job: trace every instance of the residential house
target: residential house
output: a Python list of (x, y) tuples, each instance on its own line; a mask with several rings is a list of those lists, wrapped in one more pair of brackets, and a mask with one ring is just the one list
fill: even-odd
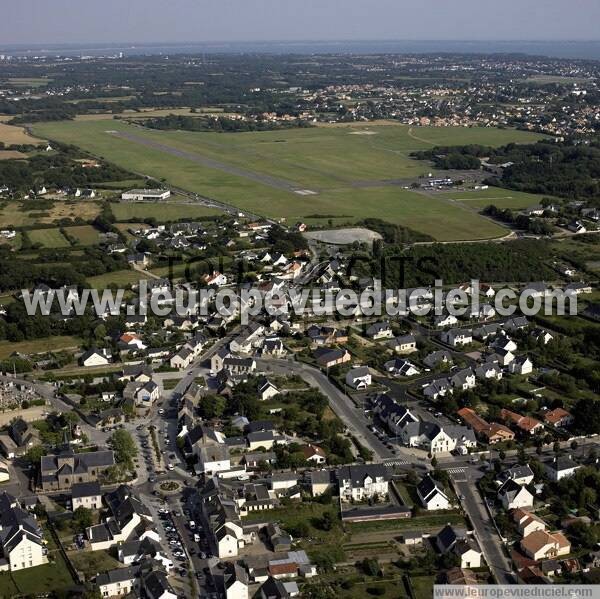
[(554, 458), (550, 461), (544, 462), (543, 465), (547, 475), (551, 481), (556, 482), (573, 475), (581, 466), (572, 459), (571, 455), (559, 456)]
[(77, 508), (82, 507), (89, 509), (100, 509), (102, 506), (102, 494), (100, 484), (96, 481), (92, 482), (80, 483), (73, 484), (71, 490), (71, 508), (74, 512)]
[(521, 415), (504, 408), (500, 412), (500, 418), (508, 424), (516, 425), (520, 432), (525, 434), (532, 435), (540, 433), (544, 430), (544, 426), (542, 422), (532, 417)]
[(471, 367), (455, 372), (450, 378), (451, 386), (460, 390), (466, 390), (474, 388), (476, 385), (476, 378), (475, 373)]
[(363, 390), (370, 386), (372, 381), (370, 371), (367, 366), (361, 366), (359, 367), (355, 367), (348, 371), (345, 378), (346, 384), (357, 390)]
[(248, 599), (249, 595), (248, 586), (249, 580), (245, 569), (238, 564), (230, 562), (225, 562), (225, 567), (223, 575), (225, 594), (225, 599)]
[(185, 369), (189, 367), (193, 362), (195, 358), (194, 353), (188, 348), (184, 346), (177, 352), (171, 357), (169, 362), (171, 367), (179, 369)]
[(506, 509), (529, 508), (533, 507), (534, 498), (525, 485), (520, 485), (510, 478), (501, 486), (498, 492), (498, 496), (501, 501), (504, 508)]
[(145, 575), (142, 579), (141, 585), (145, 592), (147, 599), (178, 599), (178, 596), (173, 589), (170, 584), (165, 573), (159, 570), (153, 570)]
[(139, 575), (139, 568), (135, 567), (128, 567), (126, 568), (118, 568), (105, 572), (96, 575), (94, 582), (98, 589), (101, 597), (105, 598), (120, 597), (134, 592)]
[(12, 496), (3, 491), (0, 495), (0, 571), (5, 570), (16, 571), (38, 566), (47, 563), (45, 544), (42, 531), (35, 518), (32, 514), (22, 508), (20, 503)]
[(522, 508), (518, 508), (513, 511), (512, 516), (513, 521), (518, 529), (521, 536), (526, 537), (532, 533), (538, 531), (545, 531), (548, 525), (539, 517), (533, 513)]
[(212, 273), (204, 275), (201, 279), (201, 281), (204, 285), (208, 287), (212, 285), (219, 287), (226, 285), (228, 281), (227, 276), (217, 271), (213, 271)]
[(460, 568), (477, 568), (481, 567), (482, 553), (476, 543), (473, 539), (468, 538), (466, 539), (459, 539), (453, 548), (453, 552), (457, 555), (460, 561)]
[(153, 522), (152, 514), (147, 507), (128, 485), (120, 485), (117, 489), (105, 495), (104, 500), (109, 514), (104, 522), (90, 527), (86, 529), (86, 535), (93, 551), (104, 550), (129, 540), (135, 535), (138, 539)]
[(431, 399), (436, 400), (440, 397), (444, 397), (448, 394), (452, 394), (453, 392), (452, 385), (449, 378), (441, 378), (434, 380), (423, 388), (423, 392), (424, 396)]
[(534, 560), (549, 559), (569, 554), (571, 550), (570, 542), (562, 533), (558, 532), (551, 533), (545, 530), (536, 530), (522, 539), (520, 543), (521, 548), (526, 556)]
[(426, 356), (423, 360), (425, 366), (431, 369), (437, 368), (438, 366), (449, 365), (453, 363), (452, 355), (449, 351), (445, 350), (439, 350), (431, 353)]
[(409, 377), (419, 375), (420, 371), (413, 363), (406, 359), (396, 358), (385, 363), (384, 366), (386, 372), (398, 377)]
[(258, 393), (261, 400), (264, 401), (272, 398), (276, 396), (280, 393), (276, 386), (267, 379), (263, 377), (258, 381)]
[(231, 463), (229, 453), (229, 449), (226, 444), (209, 445), (200, 447), (198, 453), (198, 460), (199, 472), (209, 475), (213, 475), (219, 472), (229, 471), (231, 468)]
[(427, 510), (445, 510), (450, 509), (451, 506), (450, 501), (442, 486), (428, 474), (421, 479), (416, 488), (417, 494), (423, 507)]
[(327, 457), (325, 452), (322, 448), (312, 444), (308, 444), (301, 448), (303, 454), (306, 461), (314, 464), (321, 465), (325, 464), (327, 460)]
[(109, 364), (111, 356), (105, 349), (100, 350), (96, 349), (92, 349), (87, 351), (82, 354), (79, 360), (81, 365), (85, 367), (91, 367), (104, 366)]
[(151, 559), (166, 570), (168, 572), (175, 566), (159, 542), (148, 536), (142, 540), (138, 540), (122, 543), (118, 545), (117, 552), (118, 560), (127, 566), (135, 564), (146, 559)]
[(527, 375), (533, 373), (533, 364), (531, 360), (526, 356), (517, 356), (509, 365), (509, 371), (511, 374), (522, 375)]
[(515, 436), (514, 432), (505, 426), (498, 423), (489, 423), (478, 415), (470, 408), (465, 407), (458, 410), (457, 414), (468, 426), (472, 428), (476, 435), (490, 444), (493, 444), (504, 441), (514, 440)]
[(441, 338), (442, 342), (446, 343), (451, 346), (455, 347), (467, 345), (473, 342), (473, 335), (471, 330), (463, 329), (451, 329), (448, 331), (446, 331), (441, 334)]
[(388, 346), (397, 353), (402, 354), (409, 354), (417, 351), (417, 344), (416, 340), (414, 336), (409, 334), (409, 335), (398, 336), (388, 343)]
[(574, 423), (574, 418), (571, 413), (570, 413), (563, 408), (559, 407), (545, 413), (544, 417), (544, 421), (548, 424), (555, 427), (560, 428), (566, 428), (570, 426)]
[(520, 485), (528, 485), (532, 483), (534, 479), (534, 473), (528, 464), (523, 465), (515, 465), (501, 472), (496, 479), (496, 483), (500, 486), (510, 479)]
[(308, 472), (308, 481), (311, 494), (314, 497), (320, 496), (330, 491), (333, 487), (332, 472), (328, 470), (320, 470), (316, 471)]
[(435, 317), (433, 323), (435, 327), (439, 328), (443, 328), (451, 326), (458, 324), (458, 319), (454, 315), (448, 314), (446, 315), (440, 315)]
[(364, 465), (354, 465), (342, 467), (335, 471), (335, 475), (339, 488), (340, 498), (342, 502), (359, 501), (363, 501), (374, 498), (375, 496), (384, 497), (388, 496), (388, 487), (390, 479), (389, 471), (381, 464), (366, 464)]
[(319, 348), (314, 351), (314, 356), (319, 366), (326, 368), (331, 368), (351, 361), (351, 355), (346, 349), (335, 349)]
[(493, 379), (498, 380), (502, 379), (503, 374), (501, 369), (499, 365), (495, 362), (485, 362), (479, 366), (475, 369), (475, 373), (476, 377), (482, 380), (486, 380)]
[(365, 332), (366, 336), (373, 340), (388, 339), (393, 338), (393, 332), (391, 326), (389, 322), (384, 321), (374, 323), (367, 327)]

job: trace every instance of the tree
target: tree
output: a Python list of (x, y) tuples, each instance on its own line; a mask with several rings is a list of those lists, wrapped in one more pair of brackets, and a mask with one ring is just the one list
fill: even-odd
[(586, 433), (592, 434), (600, 432), (600, 410), (598, 410), (598, 404), (594, 399), (586, 397), (578, 401), (573, 410), (573, 414), (575, 418), (575, 423), (578, 429), (579, 429)]
[(76, 525), (78, 530), (83, 531), (89, 527), (93, 525), (92, 511), (89, 509), (82, 506), (77, 508), (74, 512), (73, 517), (73, 521)]
[(211, 394), (202, 398), (202, 399), (198, 407), (198, 411), (201, 417), (206, 419), (219, 418), (223, 415), (226, 405), (226, 401), (224, 397), (215, 394)]
[(40, 463), (41, 457), (47, 453), (42, 445), (38, 445), (30, 448), (26, 453), (24, 457), (29, 464), (33, 465), (37, 465)]
[(133, 458), (137, 457), (138, 450), (137, 446), (132, 436), (127, 430), (120, 429), (115, 431), (108, 440), (108, 445), (112, 448), (115, 453), (115, 459), (117, 463), (122, 465), (129, 469), (133, 469)]
[(330, 511), (326, 511), (323, 515), (318, 521), (318, 527), (322, 530), (329, 531), (333, 528), (334, 524), (334, 517)]
[(380, 575), (381, 570), (379, 564), (377, 560), (372, 558), (364, 558), (361, 565), (363, 571), (369, 576), (375, 577)]

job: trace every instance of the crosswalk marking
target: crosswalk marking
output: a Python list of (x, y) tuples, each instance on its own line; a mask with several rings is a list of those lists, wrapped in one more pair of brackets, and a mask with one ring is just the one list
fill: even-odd
[(460, 467), (458, 468), (453, 468), (446, 470), (451, 474), (461, 474), (467, 471), (465, 467)]
[(387, 466), (395, 466), (408, 465), (411, 463), (408, 461), (404, 461), (394, 460), (392, 461), (386, 461), (385, 464)]

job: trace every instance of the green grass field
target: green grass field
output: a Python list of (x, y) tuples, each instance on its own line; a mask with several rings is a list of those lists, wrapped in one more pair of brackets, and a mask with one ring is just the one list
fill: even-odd
[(493, 187), (486, 190), (471, 190), (462, 192), (456, 191), (440, 193), (440, 197), (459, 201), (466, 206), (471, 208), (482, 209), (492, 204), (501, 209), (509, 209), (514, 210), (523, 209), (540, 203), (543, 196), (516, 191)]
[[(344, 216), (350, 221), (375, 217), (417, 229), (441, 240), (501, 237), (507, 230), (475, 213), (441, 197), (431, 198), (388, 184), (391, 179), (413, 178), (428, 173), (432, 168), (426, 163), (410, 159), (411, 152), (438, 144), (470, 144), (501, 145), (510, 142), (530, 142), (540, 137), (526, 132), (477, 128), (415, 128), (394, 124), (377, 124), (312, 128), (269, 132), (229, 134), (147, 130), (117, 121), (85, 121), (41, 123), (35, 126), (34, 131), (41, 136), (76, 145), (132, 171), (146, 173), (180, 187), (235, 205), (241, 209), (292, 222), (314, 215)], [(115, 136), (114, 132), (136, 136), (136, 141)], [(313, 190), (316, 195), (298, 195), (295, 190)], [(161, 148), (146, 146), (145, 142), (162, 144)], [(276, 184), (264, 177), (277, 178)], [(130, 218), (143, 217), (138, 212)], [(183, 157), (172, 152), (185, 152)]]
[(65, 229), (68, 234), (78, 240), (79, 244), (88, 246), (98, 244), (100, 239), (99, 236), (99, 231), (90, 225), (83, 225), (79, 226), (69, 227)]
[(70, 246), (69, 242), (58, 228), (54, 228), (50, 229), (40, 229), (27, 231), (32, 244), (38, 244), (38, 243), (47, 248), (61, 248)]
[(161, 222), (177, 221), (183, 219), (191, 219), (212, 216), (222, 213), (218, 210), (198, 205), (186, 204), (160, 203), (112, 203), (111, 209), (116, 219), (120, 221), (127, 221), (132, 219), (155, 218)]
[(140, 279), (149, 278), (136, 271), (128, 269), (107, 273), (93, 277), (89, 277), (87, 280), (89, 285), (93, 288), (100, 289), (104, 289), (108, 287), (112, 284), (120, 287), (138, 283)]
[(81, 344), (81, 339), (70, 336), (57, 336), (20, 342), (0, 341), (0, 359), (7, 359), (13, 352), (17, 352), (25, 354), (31, 354), (42, 353), (52, 351), (59, 351), (65, 349), (77, 349)]

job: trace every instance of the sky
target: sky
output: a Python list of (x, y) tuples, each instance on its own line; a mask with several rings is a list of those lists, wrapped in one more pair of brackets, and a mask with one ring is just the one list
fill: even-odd
[(292, 41), (311, 40), (599, 40), (600, 0), (0, 0), (0, 46), (23, 44), (105, 43), (136, 42)]

